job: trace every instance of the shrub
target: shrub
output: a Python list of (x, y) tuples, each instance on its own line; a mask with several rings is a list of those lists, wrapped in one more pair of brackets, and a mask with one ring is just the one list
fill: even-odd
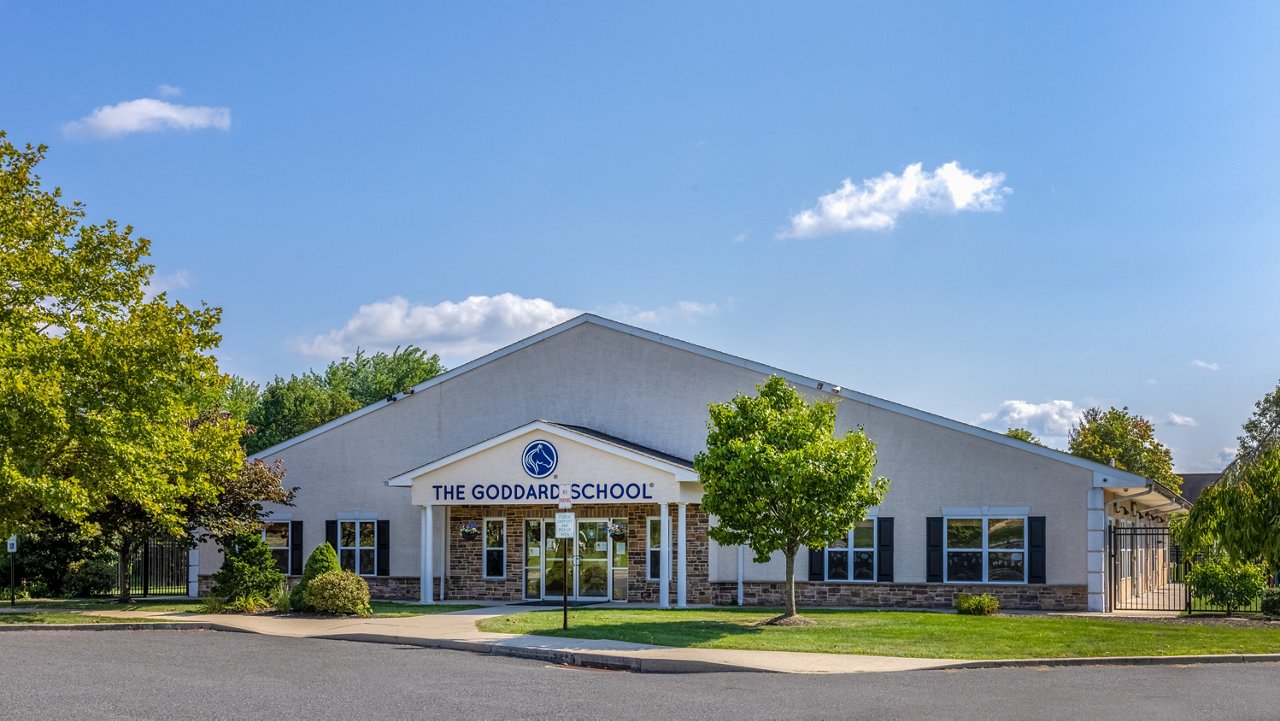
[(331, 571), (319, 575), (312, 579), (305, 592), (305, 601), (308, 607), (318, 612), (336, 614), (353, 614), (366, 617), (372, 614), (368, 584), (363, 578), (349, 571)]
[(116, 566), (112, 562), (100, 559), (82, 559), (70, 563), (62, 582), (62, 592), (69, 597), (84, 597), (109, 593), (114, 588), (117, 582)]
[(1237, 561), (1223, 555), (1209, 557), (1195, 563), (1187, 576), (1187, 582), (1191, 585), (1194, 596), (1204, 600), (1214, 606), (1223, 607), (1229, 616), (1239, 608), (1250, 605), (1266, 587), (1266, 575), (1262, 564)]
[(235, 613), (255, 614), (264, 612), (272, 609), (273, 605), (263, 597), (255, 595), (248, 595), (235, 598), (225, 605), (224, 612)]
[(205, 614), (218, 614), (226, 612), (227, 608), (227, 604), (221, 599), (210, 596), (202, 600), (200, 611)]
[(1269, 588), (1264, 591), (1261, 598), (1261, 610), (1264, 615), (1275, 617), (1280, 617), (1280, 588)]
[(995, 596), (988, 594), (955, 594), (954, 605), (956, 611), (961, 614), (986, 616), (993, 615), (999, 610), (999, 602)]
[(212, 575), (214, 585), (210, 594), (226, 602), (228, 609), (235, 610), (254, 608), (261, 610), (272, 605), (265, 599), (274, 598), (284, 584), (284, 575), (278, 570), (275, 560), (259, 534), (251, 533), (240, 533), (224, 548), (225, 560), (220, 570)]
[(295, 611), (306, 611), (313, 610), (307, 603), (305, 599), (306, 590), (311, 582), (318, 576), (327, 573), (341, 570), (336, 551), (327, 541), (316, 547), (307, 559), (302, 577), (292, 590), (290, 601), (290, 608)]

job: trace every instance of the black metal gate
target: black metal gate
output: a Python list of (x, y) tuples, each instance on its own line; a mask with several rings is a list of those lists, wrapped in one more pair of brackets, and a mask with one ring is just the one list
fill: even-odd
[(1109, 573), (1108, 578), (1108, 609), (1114, 611), (1164, 611), (1185, 612), (1192, 606), (1190, 592), (1185, 580), (1189, 566), (1179, 547), (1172, 542), (1168, 527), (1111, 526), (1108, 532)]
[(189, 544), (179, 540), (157, 540), (153, 539), (145, 544), (140, 552), (134, 556), (130, 577), (130, 590), (132, 595), (142, 596), (163, 595), (188, 595), (189, 555)]

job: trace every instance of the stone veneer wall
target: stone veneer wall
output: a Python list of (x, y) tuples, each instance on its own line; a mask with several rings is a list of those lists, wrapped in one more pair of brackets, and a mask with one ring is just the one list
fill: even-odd
[[(445, 598), (517, 601), (524, 598), (525, 519), (552, 519), (558, 508), (550, 505), (514, 505), (480, 506), (449, 506), (447, 530), (448, 573)], [(573, 509), (580, 519), (627, 518), (628, 586), (627, 600), (637, 602), (657, 602), (659, 582), (646, 580), (647, 544), (647, 518), (658, 514), (659, 506), (655, 504), (611, 504), (607, 505), (583, 505)], [(689, 552), (687, 563), (687, 599), (689, 603), (711, 603), (707, 533), (708, 517), (696, 503), (686, 507), (686, 530)], [(474, 521), (481, 529), (484, 518), (506, 518), (506, 575), (505, 579), (488, 579), (483, 576), (483, 539), (465, 540), (459, 535), (462, 524)], [(670, 508), (673, 552), (678, 553), (677, 506), (671, 503)], [(676, 567), (673, 563), (670, 597), (672, 604), (676, 599)]]
[[(1088, 605), (1087, 585), (966, 585), (933, 583), (917, 584), (895, 583), (811, 583), (796, 580), (797, 604), (803, 606), (839, 606), (917, 608), (952, 608), (956, 593), (986, 593), (997, 597), (1002, 609), (1019, 610), (1051, 610), (1055, 611), (1086, 610)], [(784, 583), (746, 582), (744, 586), (744, 605), (782, 605)], [(737, 582), (714, 583), (713, 602), (718, 605), (735, 605), (737, 597)]]

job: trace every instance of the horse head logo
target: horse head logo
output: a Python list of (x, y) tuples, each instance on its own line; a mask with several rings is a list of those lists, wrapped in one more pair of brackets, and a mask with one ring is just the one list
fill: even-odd
[(525, 472), (531, 477), (540, 479), (548, 476), (555, 470), (558, 459), (555, 447), (545, 440), (535, 440), (526, 446), (522, 455), (522, 461)]

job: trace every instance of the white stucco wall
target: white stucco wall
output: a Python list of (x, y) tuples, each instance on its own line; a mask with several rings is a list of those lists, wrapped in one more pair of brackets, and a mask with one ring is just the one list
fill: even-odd
[[(756, 371), (585, 322), (269, 456), (284, 461), (288, 484), (300, 487), (296, 508), (282, 510), (304, 523), (303, 547), (307, 553), (324, 540), (324, 521), (344, 512), (369, 511), (390, 522), (390, 573), (397, 576), (418, 575), (419, 515), (406, 487), (386, 487), (385, 480), (538, 419), (583, 426), (689, 460), (704, 446), (708, 403), (752, 392), (765, 377)], [(1091, 477), (1087, 470), (842, 397), (837, 421), (843, 430), (862, 424), (879, 446), (880, 472), (894, 482), (880, 514), (895, 517), (897, 581), (924, 581), (925, 518), (946, 505), (1030, 506), (1032, 514), (1048, 517), (1048, 574), (1050, 583), (1084, 583), (1085, 496)], [(719, 580), (736, 580), (736, 550), (714, 548), (713, 575)], [(443, 568), (444, 509), (436, 508), (435, 569)], [(748, 578), (781, 578), (781, 560), (762, 568), (748, 562)], [(201, 549), (202, 573), (215, 571), (218, 553)]]

